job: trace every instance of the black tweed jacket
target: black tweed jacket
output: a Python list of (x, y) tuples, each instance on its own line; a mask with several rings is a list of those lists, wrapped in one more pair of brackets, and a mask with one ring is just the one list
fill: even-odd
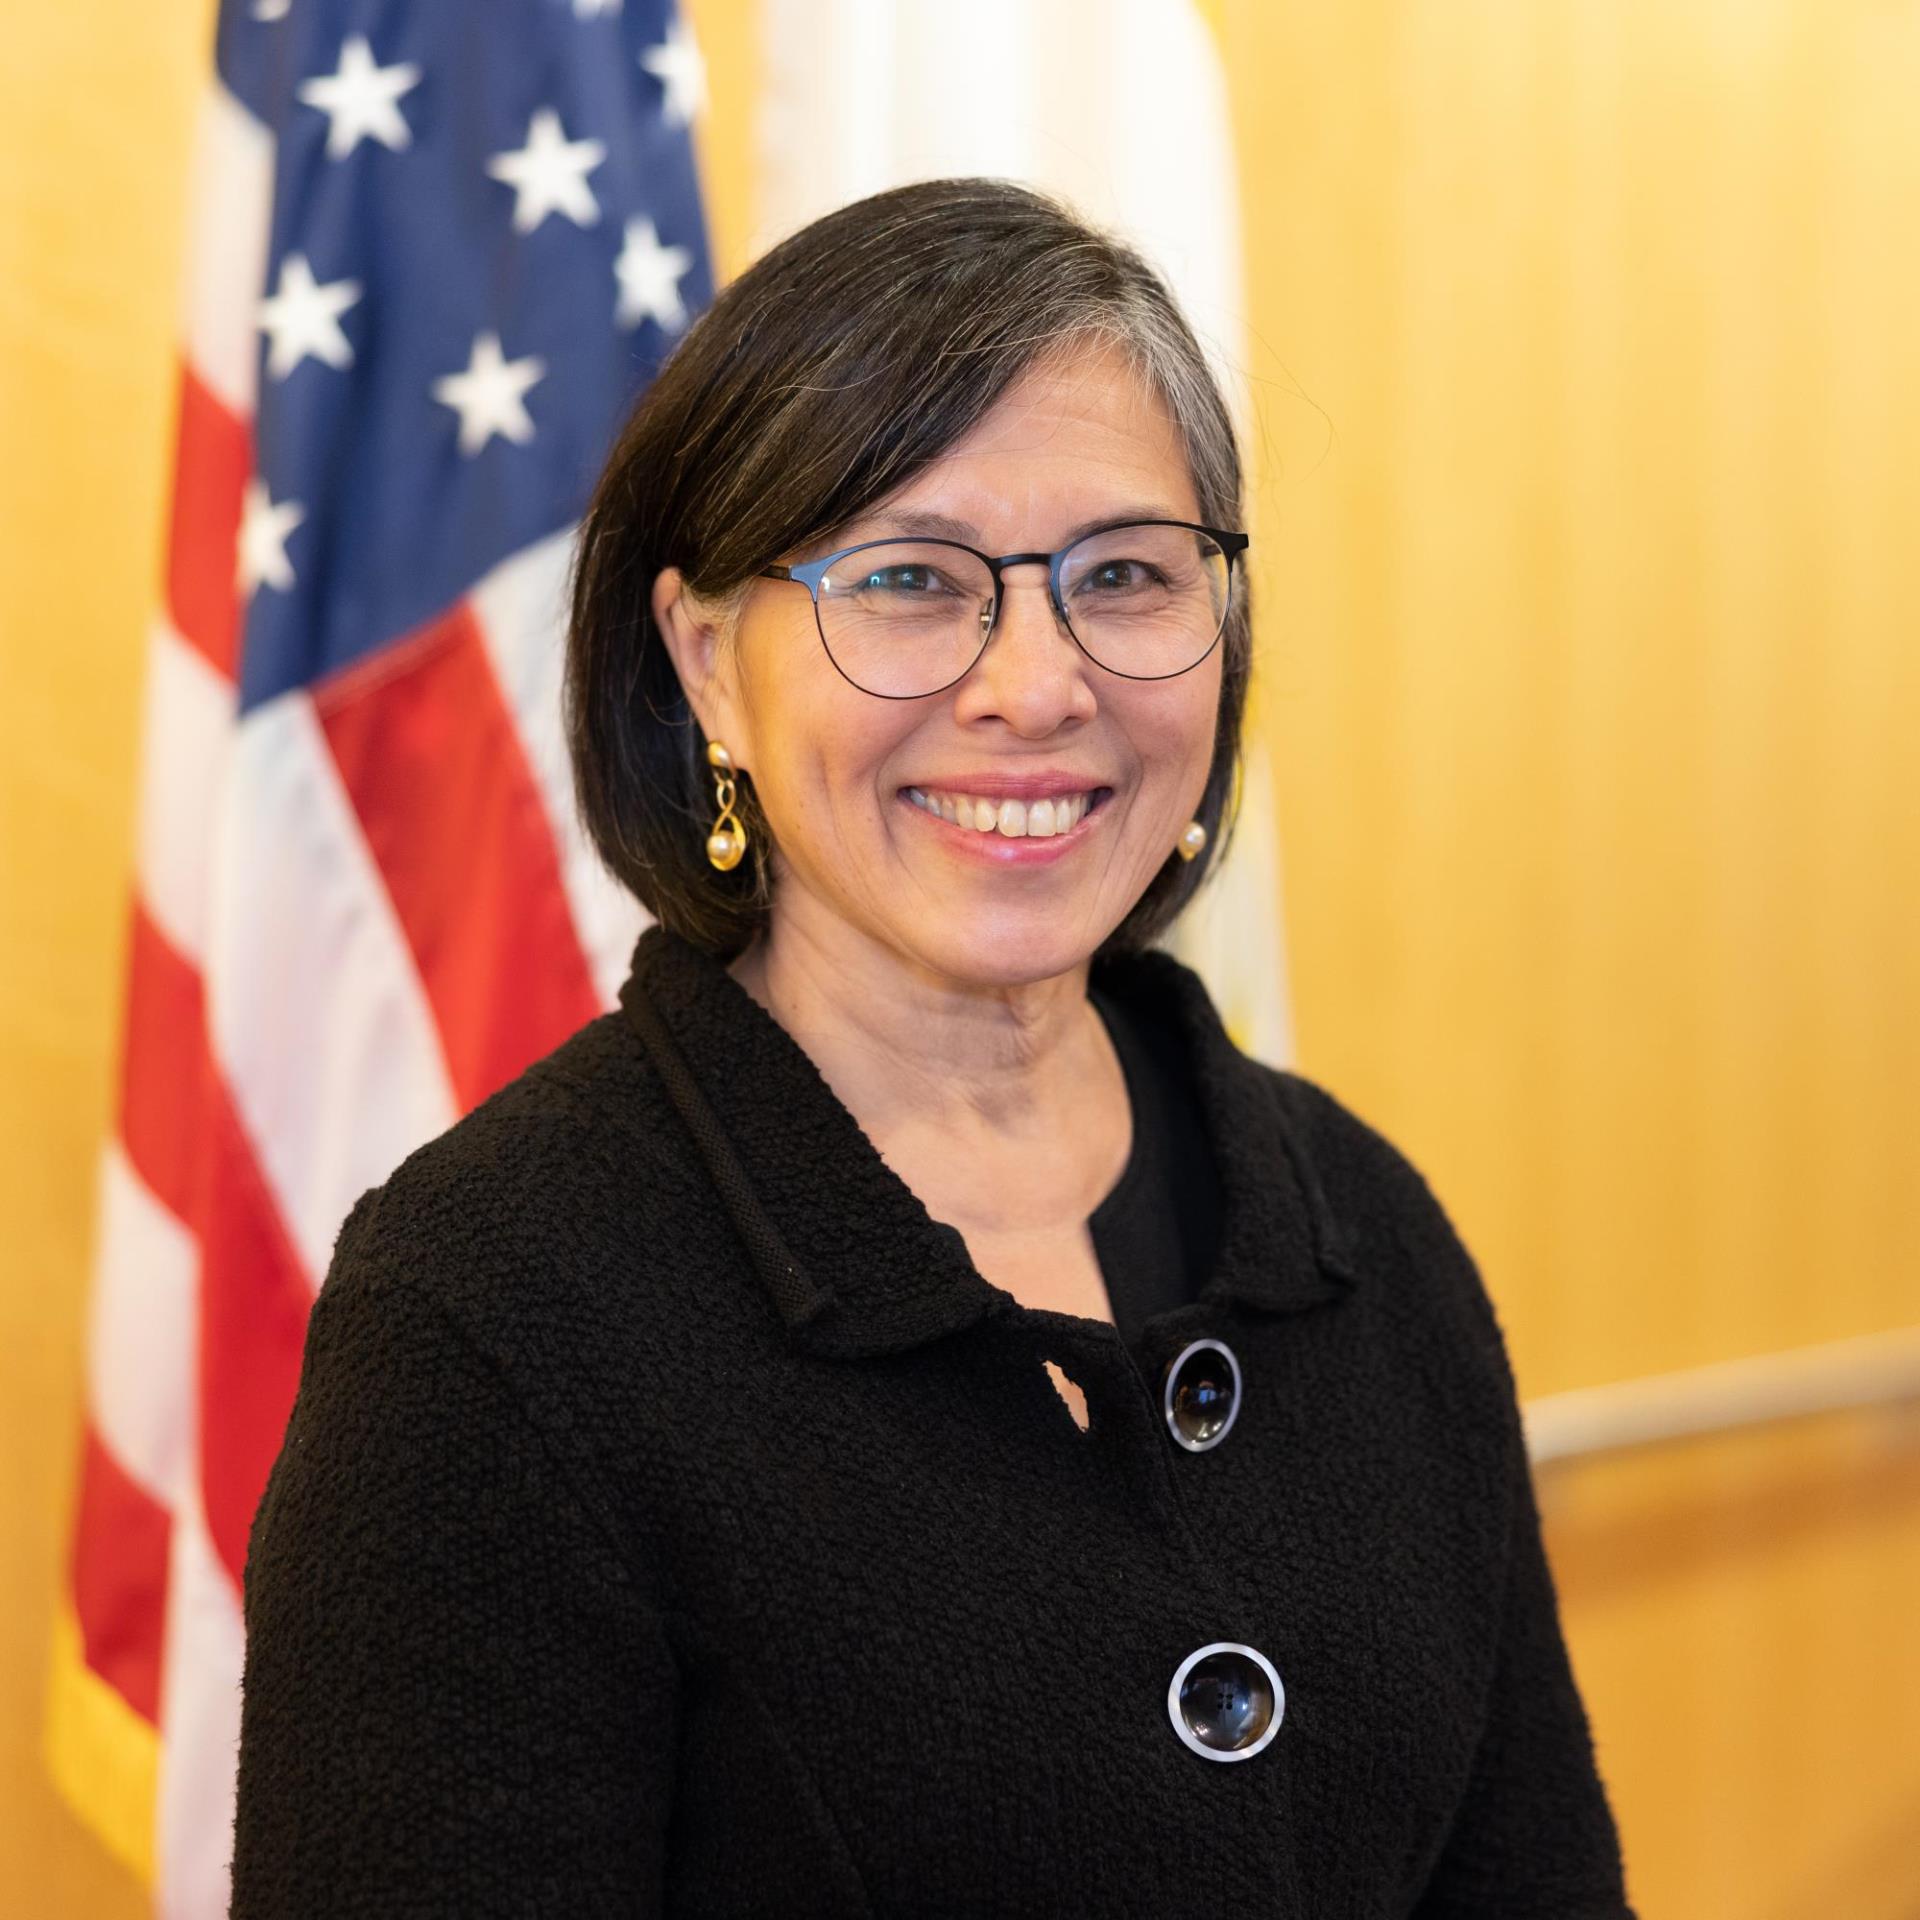
[[(1474, 1265), (1418, 1171), (1319, 1086), (1240, 1053), (1195, 974), (1164, 952), (1098, 962), (1097, 980), (1180, 1038), (1220, 1167), (1225, 1211), (1219, 1264), (1197, 1301), (1150, 1320), (1131, 1349), (1110, 1324), (1019, 1305), (891, 1170), (798, 1045), (719, 964), (650, 926), (621, 999), (355, 1204), (312, 1316), (298, 1401), (251, 1536), (233, 1915), (1267, 1915), (1319, 1920), (1628, 1920), (1617, 1837), (1563, 1642), (1500, 1328)], [(1228, 1347), (1240, 1375), (1218, 1443), (1194, 1450), (1167, 1416), (1167, 1364), (1202, 1338)], [(1086, 1392), (1083, 1431), (1042, 1364), (1051, 1359)]]

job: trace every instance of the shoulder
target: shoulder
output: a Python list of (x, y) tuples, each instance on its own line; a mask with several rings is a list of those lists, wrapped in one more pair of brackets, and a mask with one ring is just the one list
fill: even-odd
[(644, 1242), (657, 1162), (670, 1153), (670, 1134), (653, 1123), (655, 1092), (649, 1071), (617, 1015), (599, 1016), (435, 1137), (409, 1154), (382, 1182), (360, 1194), (338, 1231), (319, 1305), (375, 1294), (408, 1293), (424, 1311), (453, 1318), (477, 1330), (524, 1320), (531, 1310), (590, 1312), (585, 1295), (631, 1281), (634, 1248)]
[(530, 1429), (591, 1508), (602, 1501), (613, 1457), (658, 1453), (676, 1416), (675, 1387), (727, 1338), (727, 1303), (698, 1285), (703, 1263), (688, 1258), (691, 1227), (711, 1212), (673, 1127), (662, 1123), (666, 1101), (618, 1015), (601, 1015), (404, 1160), (379, 1184), (362, 1192), (343, 1222), (308, 1322), (299, 1391), (308, 1425), (358, 1418), (354, 1409), (404, 1393), (437, 1410), (448, 1431), (472, 1439), (477, 1420)]
[(1424, 1173), (1400, 1146), (1331, 1090), (1293, 1069), (1269, 1069), (1268, 1074), (1282, 1101), (1293, 1136), (1307, 1153), (1321, 1182), (1350, 1232), (1408, 1247), (1410, 1251), (1459, 1257), (1459, 1235)]
[(1359, 1279), (1380, 1296), (1384, 1306), (1470, 1349), (1491, 1369), (1504, 1393), (1513, 1390), (1504, 1333), (1481, 1272), (1460, 1231), (1425, 1174), (1404, 1149), (1325, 1086), (1293, 1069), (1265, 1069), (1288, 1120), (1288, 1133), (1341, 1234)]

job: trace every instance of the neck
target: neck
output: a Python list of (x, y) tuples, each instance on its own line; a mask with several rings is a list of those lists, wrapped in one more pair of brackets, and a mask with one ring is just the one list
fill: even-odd
[(776, 913), (767, 931), (730, 966), (733, 976), (792, 1035), (883, 1155), (943, 1219), (1009, 1227), (1084, 1215), (1112, 1183), (1131, 1136), (1124, 1078), (1105, 1029), (1086, 996), (1088, 961), (1043, 980), (984, 985), (946, 975), (840, 921), (821, 929), (798, 915)]

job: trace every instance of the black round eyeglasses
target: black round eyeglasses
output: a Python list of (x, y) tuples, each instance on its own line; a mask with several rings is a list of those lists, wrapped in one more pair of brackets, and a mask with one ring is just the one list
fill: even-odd
[(809, 562), (764, 567), (762, 577), (801, 583), (811, 592), (819, 634), (833, 666), (855, 687), (884, 699), (920, 698), (943, 691), (970, 672), (991, 639), (1005, 595), (1004, 570), (1015, 565), (1045, 564), (1054, 613), (1083, 653), (1107, 671), (1135, 680), (1167, 679), (1190, 671), (1208, 656), (1224, 631), (1232, 604), (1234, 562), (1250, 545), (1247, 534), (1173, 520), (1131, 521), (1092, 530), (1058, 551), (990, 556), (962, 542), (943, 538), (893, 537), (854, 544)]

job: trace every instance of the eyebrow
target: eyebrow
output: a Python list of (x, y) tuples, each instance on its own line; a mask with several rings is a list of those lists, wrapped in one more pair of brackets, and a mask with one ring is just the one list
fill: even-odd
[[(969, 522), (931, 510), (906, 508), (879, 511), (852, 519), (828, 536), (834, 545), (849, 544), (863, 538), (885, 538), (895, 534), (954, 540), (976, 548), (981, 544), (979, 530)], [(1185, 517), (1160, 503), (1125, 504), (1069, 530), (1059, 545), (1063, 548), (1088, 534), (1139, 521), (1166, 520), (1183, 521)]]

